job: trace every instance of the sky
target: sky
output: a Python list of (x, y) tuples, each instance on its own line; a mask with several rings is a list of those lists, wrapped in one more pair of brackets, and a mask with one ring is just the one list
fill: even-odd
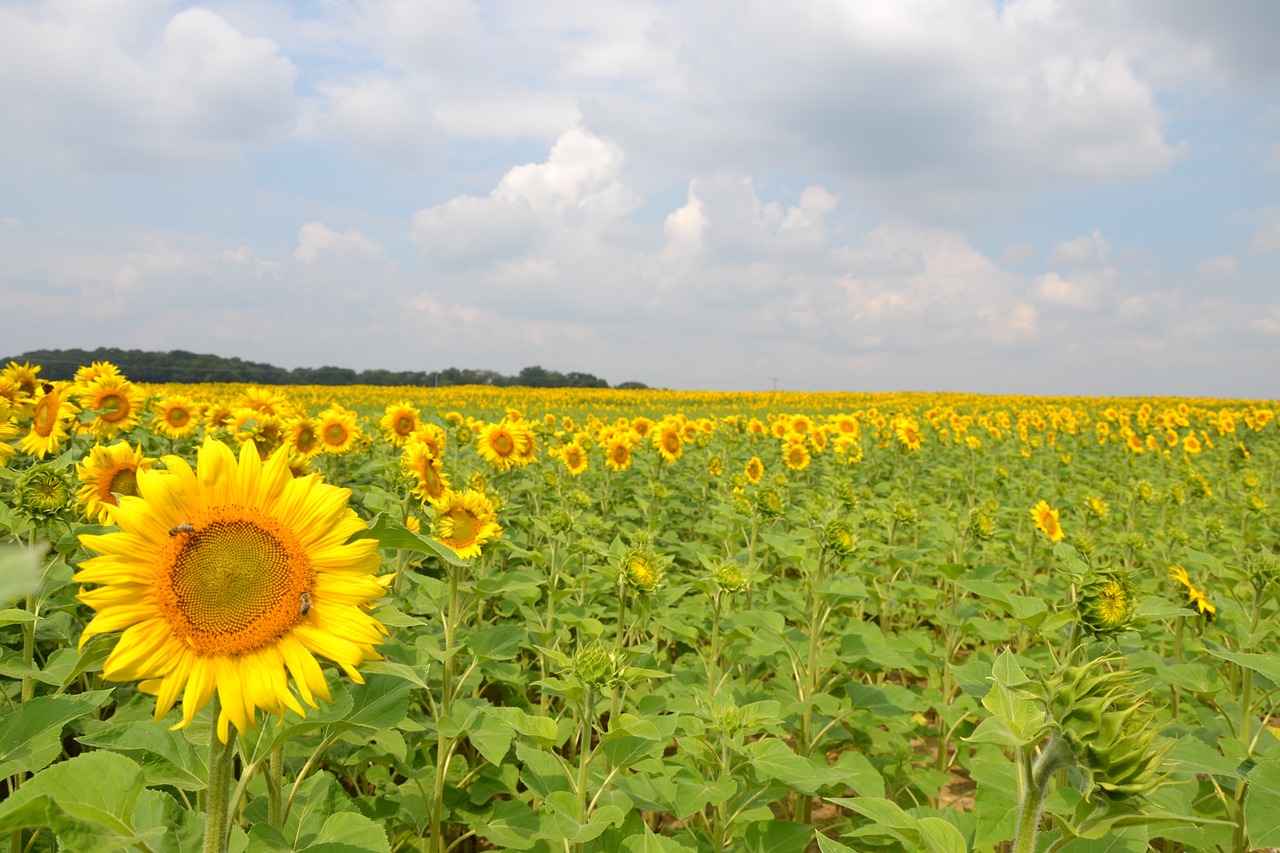
[(517, 374), (525, 365), (678, 389), (1280, 397), (1280, 2), (1268, 0), (808, 0), (495, 0), (225, 0), (0, 0), (0, 355), (47, 348), (181, 349), (294, 367), (431, 370), (453, 366)]

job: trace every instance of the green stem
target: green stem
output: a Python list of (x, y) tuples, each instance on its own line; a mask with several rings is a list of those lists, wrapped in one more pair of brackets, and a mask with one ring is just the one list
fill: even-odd
[(231, 727), (226, 744), (222, 743), (217, 733), (217, 723), (220, 713), (220, 702), (216, 694), (211, 704), (213, 726), (210, 732), (209, 776), (205, 800), (206, 825), (203, 848), (203, 853), (225, 853), (227, 846), (231, 781), (233, 774), (237, 732)]
[(265, 778), (268, 796), (268, 822), (273, 828), (282, 829), (284, 822), (282, 792), (284, 761), (284, 747), (282, 743), (272, 749), (269, 755), (267, 773)]
[(1025, 747), (1019, 752), (1017, 769), (1020, 793), (1019, 820), (1012, 853), (1035, 853), (1036, 844), (1043, 805), (1050, 782), (1056, 772), (1069, 766), (1074, 760), (1070, 747), (1057, 737), (1051, 737), (1038, 759), (1033, 758), (1032, 747)]
[[(36, 624), (36, 619), (23, 623), (23, 660), (27, 674), (23, 674), (21, 691), (22, 703), (27, 703), (35, 697), (35, 679), (29, 672), (34, 666), (34, 655)], [(38, 604), (37, 595), (33, 592), (26, 597), (26, 610), (34, 616), (37, 610)]]
[[(579, 747), (579, 763), (577, 779), (577, 794), (579, 802), (579, 820), (585, 824), (588, 819), (587, 811), (588, 805), (587, 788), (589, 777), (589, 769), (592, 752), (591, 744), (595, 707), (595, 689), (588, 684), (583, 703), (583, 716), (581, 740)], [(579, 843), (575, 848), (580, 852), (582, 848)]]

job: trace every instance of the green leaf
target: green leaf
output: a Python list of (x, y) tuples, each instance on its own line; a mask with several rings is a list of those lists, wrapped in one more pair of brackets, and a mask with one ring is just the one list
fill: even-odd
[(967, 853), (967, 845), (963, 836), (957, 828), (943, 818), (931, 816), (927, 816), (919, 819), (918, 825), (924, 849), (932, 853)]
[(521, 781), (536, 795), (545, 800), (553, 793), (558, 792), (572, 793), (573, 785), (564, 767), (558, 758), (522, 743), (516, 743), (516, 754), (519, 761), (524, 765), (520, 775)]
[[(0, 545), (0, 607), (22, 599), (36, 591), (39, 586), (42, 562), (49, 546), (47, 542), (43, 542), (31, 548), (19, 545)], [(0, 626), (28, 620), (20, 617), (12, 617), (14, 621), (0, 622)], [(14, 611), (5, 610), (0, 612), (0, 619)]]
[(140, 833), (133, 827), (133, 814), (144, 789), (143, 769), (124, 756), (97, 750), (53, 765), (28, 780), (0, 805), (0, 834), (23, 829), (50, 828), (58, 838), (63, 849), (77, 853), (113, 853), (130, 848), (139, 841), (157, 838), (164, 834), (164, 828), (150, 828)]
[(382, 547), (438, 556), (449, 564), (463, 568), (469, 564), (446, 546), (435, 540), (410, 531), (385, 513), (379, 512), (374, 518), (368, 530), (358, 533), (354, 538), (369, 538), (377, 540)]
[(671, 838), (653, 833), (647, 824), (643, 824), (643, 831), (641, 835), (634, 835), (623, 842), (622, 849), (630, 853), (694, 853), (690, 848)]
[(551, 718), (531, 715), (517, 707), (485, 707), (483, 713), (517, 733), (530, 738), (543, 746), (552, 747), (558, 740), (559, 731), (555, 720)]
[(80, 736), (78, 740), (83, 744), (121, 753), (140, 763), (144, 768), (148, 786), (169, 785), (189, 791), (204, 790), (208, 778), (207, 759), (194, 749), (183, 733), (170, 730), (153, 722), (138, 721), (117, 724), (103, 730)]
[(472, 827), (478, 836), (487, 840), (502, 849), (526, 850), (532, 847), (541, 836), (541, 822), (537, 813), (527, 804), (518, 800), (500, 800), (494, 803), (492, 813), (483, 821)]
[(515, 730), (492, 715), (485, 713), (477, 718), (467, 732), (468, 739), (488, 762), (496, 766), (501, 764), (506, 755), (515, 736)]
[(715, 806), (723, 805), (737, 792), (739, 783), (730, 776), (720, 776), (711, 781), (698, 777), (682, 775), (676, 779), (676, 789), (674, 797), (676, 819), (683, 820), (700, 811), (708, 805)]
[(1245, 824), (1253, 847), (1280, 847), (1280, 822), (1275, 817), (1280, 814), (1280, 758), (1266, 758), (1260, 760), (1249, 773), (1245, 804)]
[(815, 833), (820, 853), (859, 853), (855, 849), (843, 844), (824, 835), (820, 831)]
[(1230, 661), (1264, 676), (1274, 684), (1280, 685), (1280, 654), (1240, 653), (1206, 646), (1205, 651), (1209, 654), (1224, 660)]
[(478, 659), (505, 660), (516, 657), (528, 643), (528, 632), (524, 627), (513, 625), (500, 625), (471, 635), (468, 639), (467, 644)]
[(37, 771), (54, 761), (62, 753), (61, 732), (67, 723), (91, 713), (111, 699), (115, 691), (105, 690), (65, 696), (47, 696), (37, 697), (25, 703), (0, 726), (0, 777)]
[(621, 734), (611, 734), (602, 739), (600, 747), (613, 768), (626, 768), (645, 758), (660, 754), (665, 744), (660, 740)]
[(745, 832), (745, 846), (748, 853), (802, 853), (813, 838), (814, 830), (812, 825), (779, 820), (768, 820), (749, 824)]

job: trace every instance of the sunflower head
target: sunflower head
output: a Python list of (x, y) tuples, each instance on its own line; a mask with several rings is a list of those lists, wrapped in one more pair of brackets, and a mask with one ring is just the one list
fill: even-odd
[(97, 612), (82, 634), (81, 645), (97, 634), (123, 631), (104, 664), (102, 676), (111, 681), (138, 681), (140, 690), (157, 696), (155, 716), (158, 721), (181, 699), (184, 728), (217, 691), (222, 703), (217, 732), (225, 744), (232, 726), (242, 732), (255, 727), (257, 709), (282, 716), (289, 710), (305, 715), (301, 701), (316, 708), (315, 697), (330, 699), (317, 656), (329, 659), (359, 682), (358, 664), (380, 657), (375, 649), (386, 631), (368, 611), (371, 603), (384, 595), (388, 577), (374, 577), (380, 561), (375, 540), (355, 537), (367, 527), (346, 504), (350, 492), (324, 483), (317, 476), (292, 477), (283, 447), (263, 463), (252, 445), (242, 445), (238, 459), (225, 443), (206, 438), (194, 469), (179, 456), (164, 457), (166, 471), (138, 470), (137, 497), (122, 497), (113, 515), (120, 532), (80, 536), (85, 548), (100, 555), (81, 563), (73, 581), (82, 585), (79, 599)]
[(1052, 541), (1057, 542), (1064, 538), (1064, 534), (1059, 522), (1059, 511), (1050, 507), (1046, 501), (1040, 500), (1031, 510), (1031, 515), (1037, 528)]
[(572, 658), (571, 673), (584, 684), (598, 688), (609, 688), (621, 682), (626, 670), (624, 654), (614, 646), (598, 640), (581, 647)]
[(755, 512), (763, 519), (772, 520), (780, 517), (786, 511), (786, 499), (779, 489), (772, 487), (758, 489), (755, 496), (754, 505)]
[(748, 584), (748, 579), (742, 564), (733, 560), (725, 560), (713, 569), (713, 579), (718, 589), (723, 592), (734, 593), (745, 589)]
[(621, 578), (626, 585), (641, 593), (652, 593), (661, 587), (665, 578), (667, 566), (666, 561), (655, 553), (646, 545), (638, 545), (629, 549), (624, 553), (620, 564)]
[(433, 529), (435, 539), (448, 547), (464, 559), (480, 556), (482, 545), (501, 537), (502, 529), (496, 520), (496, 511), (492, 500), (484, 493), (472, 491), (458, 492), (451, 489), (431, 504), (436, 514)]
[(15, 487), (15, 501), (17, 508), (27, 515), (35, 519), (48, 519), (62, 517), (71, 506), (74, 500), (74, 494), (69, 478), (65, 472), (51, 464), (42, 464), (28, 469), (18, 480)]
[(122, 441), (110, 447), (97, 444), (77, 466), (76, 472), (81, 486), (77, 493), (77, 501), (85, 517), (106, 524), (112, 523), (112, 514), (122, 497), (138, 497), (138, 472), (148, 470), (155, 460), (145, 457), (140, 446), (136, 449)]
[(983, 542), (991, 540), (998, 531), (990, 508), (984, 505), (974, 506), (970, 511), (964, 532), (975, 541)]
[(1164, 728), (1156, 720), (1156, 713), (1137, 688), (1140, 676), (1117, 667), (1121, 659), (1109, 655), (1078, 666), (1064, 667), (1054, 673), (1040, 689), (1055, 733), (1071, 750), (1077, 769), (1084, 775), (1086, 796), (1114, 802), (1150, 793), (1165, 781), (1169, 774), (1165, 759), (1175, 743), (1171, 739), (1162, 744), (1155, 742)]
[(1077, 604), (1077, 614), (1081, 625), (1090, 633), (1098, 637), (1112, 636), (1128, 629), (1134, 621), (1137, 600), (1136, 589), (1126, 572), (1115, 569), (1096, 569), (1088, 576), (1080, 589)]
[(840, 557), (847, 557), (852, 555), (858, 547), (858, 536), (852, 524), (844, 519), (833, 519), (825, 524), (822, 529), (822, 538), (824, 547), (831, 553)]

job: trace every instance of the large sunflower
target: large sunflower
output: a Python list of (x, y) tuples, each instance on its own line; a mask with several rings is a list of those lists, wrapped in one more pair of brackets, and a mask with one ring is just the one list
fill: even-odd
[(334, 406), (321, 413), (318, 417), (322, 452), (333, 455), (344, 455), (353, 448), (361, 433), (356, 413), (339, 406)]
[(77, 466), (77, 476), (82, 485), (77, 493), (77, 502), (86, 518), (105, 524), (112, 523), (114, 510), (118, 505), (118, 496), (138, 497), (137, 475), (139, 471), (148, 471), (155, 460), (145, 457), (140, 446), (135, 450), (125, 440), (111, 446), (98, 445), (92, 448), (89, 453)]
[(680, 459), (683, 453), (681, 427), (677, 422), (664, 420), (656, 429), (653, 434), (653, 442), (663, 459), (669, 463), (673, 463)]
[(356, 681), (363, 681), (355, 667), (379, 656), (374, 648), (386, 630), (365, 610), (384, 593), (386, 579), (374, 576), (380, 560), (374, 539), (349, 540), (366, 526), (346, 504), (350, 492), (322, 482), (318, 476), (291, 477), (284, 448), (262, 463), (251, 444), (242, 445), (238, 459), (224, 443), (207, 438), (199, 451), (195, 471), (179, 456), (164, 457), (168, 472), (139, 471), (139, 498), (123, 497), (113, 514), (121, 532), (80, 537), (84, 546), (101, 555), (82, 563), (74, 581), (98, 587), (82, 589), (79, 599), (97, 612), (82, 634), (81, 645), (95, 634), (124, 631), (103, 667), (102, 677), (115, 681), (139, 680), (139, 690), (157, 696), (155, 719), (160, 720), (181, 697), (184, 728), (217, 691), (221, 704), (217, 733), (225, 744), (232, 724), (240, 732), (255, 727), (257, 708), (282, 716), (287, 709), (306, 714), (298, 699), (316, 708), (315, 697), (330, 698), (317, 656), (332, 660)]
[(63, 441), (68, 438), (68, 428), (79, 408), (67, 398), (67, 387), (65, 383), (56, 382), (47, 384), (38, 396), (32, 409), (30, 430), (19, 443), (20, 449), (27, 454), (41, 458), (58, 451)]

